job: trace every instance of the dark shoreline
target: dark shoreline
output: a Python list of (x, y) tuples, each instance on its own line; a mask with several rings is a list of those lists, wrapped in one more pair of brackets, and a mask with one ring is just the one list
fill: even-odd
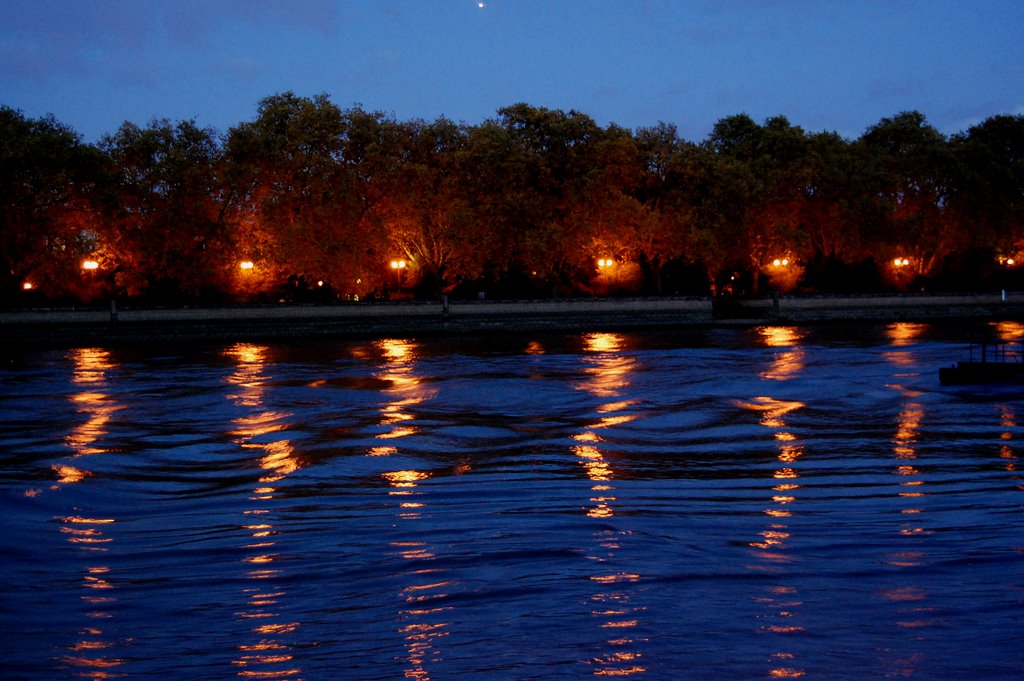
[(423, 303), (367, 303), (327, 306), (299, 306), (293, 305), (205, 308), (145, 309), (28, 310), (0, 312), (0, 348), (103, 346), (153, 342), (290, 340), (395, 336), (414, 337), (544, 331), (578, 332), (775, 324), (786, 325), (945, 320), (999, 321), (1024, 320), (1024, 292), (981, 294), (937, 295), (928, 294), (792, 297), (721, 301), (674, 298), (592, 299), (543, 301)]

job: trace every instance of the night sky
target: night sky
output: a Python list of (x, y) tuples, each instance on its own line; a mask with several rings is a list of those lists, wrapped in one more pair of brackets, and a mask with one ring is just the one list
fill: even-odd
[(689, 140), (703, 140), (717, 119), (743, 111), (759, 121), (780, 113), (809, 131), (834, 130), (852, 139), (884, 117), (915, 108), (945, 134), (961, 131), (994, 113), (1024, 114), (1024, 2), (1013, 0), (487, 0), (403, 0), (4, 0), (0, 18), (0, 102), (33, 117), (51, 113), (92, 143), (127, 120), (144, 126), (154, 118), (187, 119), (222, 130), (255, 117), (259, 99), (288, 90), (305, 97), (325, 93), (343, 109), (357, 104), (406, 120), (445, 117), (475, 125), (495, 116), (498, 108), (518, 102), (586, 113), (602, 125), (613, 123), (632, 129), (669, 121)]

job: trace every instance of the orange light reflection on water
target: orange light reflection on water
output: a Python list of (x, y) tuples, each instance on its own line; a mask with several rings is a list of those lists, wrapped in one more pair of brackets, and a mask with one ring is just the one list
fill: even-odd
[[(926, 481), (917, 460), (921, 428), (927, 416), (920, 392), (897, 385), (892, 387), (899, 392), (904, 401), (897, 418), (892, 444), (894, 460), (893, 474), (898, 484), (897, 498), (904, 502), (899, 509), (901, 520), (897, 532), (905, 547), (891, 552), (884, 558), (887, 564), (897, 569), (918, 568), (926, 563), (927, 555), (922, 549), (921, 538), (933, 534), (924, 524), (927, 517), (922, 502), (926, 496)], [(909, 580), (881, 592), (880, 596), (884, 601), (897, 604), (895, 625), (908, 630), (937, 625), (930, 616), (932, 609), (927, 603), (930, 594), (912, 581), (916, 572), (895, 572), (895, 581)], [(916, 666), (911, 658), (897, 661), (892, 673), (909, 676), (914, 675)]]
[(76, 483), (91, 475), (89, 471), (79, 469), (69, 465), (59, 464), (53, 464), (52, 469), (57, 475), (58, 483)]
[[(431, 667), (444, 659), (440, 645), (450, 632), (449, 614), (452, 608), (446, 605), (433, 607), (425, 604), (445, 601), (454, 585), (435, 569), (422, 567), (423, 561), (431, 561), (436, 557), (430, 546), (422, 541), (391, 542), (401, 558), (416, 565), (406, 573), (412, 581), (399, 591), (400, 607), (397, 614), (397, 633), (401, 636), (405, 650), (404, 678), (428, 681), (431, 677)], [(389, 385), (384, 391), (389, 401), (381, 407), (379, 424), (387, 429), (374, 436), (390, 444), (370, 447), (366, 454), (375, 458), (399, 455), (405, 438), (413, 437), (419, 433), (414, 408), (432, 396), (436, 391), (426, 386), (417, 372), (418, 348), (415, 343), (401, 339), (384, 339), (374, 343), (373, 347), (384, 361), (375, 375)], [(382, 472), (382, 476), (391, 488), (388, 494), (398, 500), (396, 515), (402, 522), (416, 523), (427, 509), (419, 486), (431, 477), (431, 472), (404, 468)], [(469, 470), (469, 464), (464, 462), (459, 468), (463, 471)]]
[[(65, 443), (72, 451), (75, 458), (105, 453), (105, 449), (96, 444), (108, 433), (108, 425), (112, 415), (125, 407), (115, 401), (103, 389), (108, 384), (107, 374), (115, 368), (108, 351), (96, 348), (80, 348), (70, 352), (68, 356), (73, 363), (72, 385), (82, 389), (69, 396), (77, 412), (85, 416), (86, 420), (75, 427), (65, 438)], [(93, 474), (89, 471), (72, 465), (56, 464), (51, 467), (57, 475), (59, 484), (71, 484), (79, 482)]]
[[(886, 328), (886, 333), (890, 341), (891, 346), (901, 348), (913, 345), (926, 328), (923, 324), (899, 322), (890, 324)], [(909, 349), (899, 349), (895, 350), (887, 350), (883, 354), (887, 361), (896, 366), (908, 370), (917, 365), (918, 361), (913, 351)]]
[(295, 632), (301, 627), (299, 622), (281, 621), (280, 600), (287, 596), (286, 589), (273, 587), (283, 571), (274, 566), (280, 559), (274, 538), (277, 533), (267, 503), (275, 498), (278, 483), (302, 466), (289, 439), (267, 439), (276, 432), (287, 432), (292, 414), (266, 407), (268, 348), (259, 344), (237, 343), (225, 351), (225, 355), (235, 361), (235, 370), (226, 380), (237, 389), (227, 398), (238, 407), (250, 410), (234, 419), (229, 434), (244, 451), (252, 451), (260, 468), (264, 471), (249, 498), (255, 505), (243, 513), (256, 519), (241, 525), (250, 538), (243, 546), (249, 553), (242, 561), (247, 567), (246, 577), (254, 584), (244, 589), (245, 607), (235, 614), (242, 621), (247, 622), (256, 641), (239, 643), (233, 665), (238, 668), (236, 675), (242, 678), (269, 679), (298, 677), (302, 672), (295, 660), (291, 648), (281, 637)]
[(620, 354), (625, 345), (623, 337), (617, 334), (607, 333), (590, 333), (583, 337), (585, 352), (595, 355), (586, 357), (589, 365), (584, 370), (589, 379), (581, 384), (579, 388), (599, 397), (617, 397), (621, 389), (629, 385), (628, 377), (635, 367), (635, 360), (625, 355)]
[(418, 482), (425, 480), (429, 477), (429, 473), (413, 470), (402, 470), (398, 471), (391, 471), (383, 473), (384, 478), (392, 485), (399, 488), (415, 488)]
[(805, 352), (799, 347), (805, 332), (793, 327), (784, 327), (768, 326), (758, 328), (758, 332), (765, 345), (770, 348), (787, 348), (776, 353), (768, 367), (760, 373), (760, 377), (767, 380), (785, 381), (794, 377), (804, 369)]
[[(118, 642), (110, 639), (106, 623), (114, 618), (117, 584), (107, 557), (115, 540), (106, 533), (116, 522), (116, 518), (79, 515), (57, 517), (61, 532), (69, 543), (92, 558), (82, 574), (82, 601), (88, 608), (85, 613), (89, 623), (79, 629), (79, 638), (67, 647), (68, 653), (61, 658), (62, 663), (74, 669), (76, 676), (93, 679), (105, 679), (124, 675), (118, 672), (125, 660), (113, 654)], [(72, 384), (78, 391), (68, 396), (76, 411), (85, 416), (85, 421), (75, 427), (65, 438), (65, 443), (72, 451), (75, 460), (107, 453), (106, 449), (98, 444), (108, 432), (112, 415), (124, 408), (107, 393), (109, 375), (116, 367), (108, 351), (96, 348), (80, 348), (67, 353), (73, 365)], [(77, 465), (54, 464), (52, 468), (58, 479), (53, 488), (80, 483), (95, 474)]]
[[(450, 624), (447, 619), (452, 607), (447, 605), (432, 606), (426, 605), (445, 601), (455, 584), (432, 567), (422, 567), (423, 561), (433, 561), (436, 555), (427, 543), (420, 541), (397, 541), (391, 543), (402, 559), (412, 562), (417, 566), (406, 574), (412, 578), (412, 583), (406, 585), (399, 592), (399, 597), (403, 604), (398, 613), (398, 633), (402, 636), (406, 652), (405, 678), (430, 679), (430, 666), (441, 661), (443, 657), (439, 644), (450, 632)], [(403, 496), (412, 494), (417, 484), (430, 476), (424, 472), (407, 470), (385, 473), (384, 478), (397, 489), (391, 493)], [(425, 506), (421, 503), (406, 501), (401, 504), (397, 516), (407, 522), (412, 522), (420, 518), (419, 510)]]
[[(800, 678), (807, 673), (797, 663), (797, 656), (792, 650), (789, 638), (807, 633), (797, 619), (802, 602), (796, 588), (782, 581), (790, 568), (799, 559), (789, 550), (793, 538), (790, 524), (801, 488), (798, 464), (804, 452), (803, 446), (788, 424), (790, 414), (807, 406), (803, 401), (788, 400), (762, 395), (747, 401), (735, 401), (737, 406), (760, 414), (760, 424), (771, 431), (775, 443), (778, 466), (773, 471), (768, 506), (762, 511), (769, 520), (757, 538), (748, 542), (755, 560), (748, 568), (776, 576), (781, 581), (768, 588), (765, 594), (755, 599), (765, 611), (759, 617), (759, 631), (778, 637), (779, 648), (768, 657), (768, 677), (773, 678)], [(801, 331), (787, 327), (764, 327), (758, 330), (767, 347), (792, 348), (776, 354), (760, 375), (762, 379), (782, 381), (794, 378), (805, 369), (804, 354), (799, 345), (803, 336)]]
[[(595, 408), (596, 419), (572, 437), (577, 443), (572, 450), (590, 482), (591, 493), (585, 515), (596, 520), (607, 520), (615, 516), (614, 505), (617, 501), (614, 485), (616, 473), (604, 450), (606, 446), (601, 432), (634, 421), (638, 415), (628, 412), (637, 405), (637, 399), (623, 399), (622, 391), (629, 387), (636, 364), (635, 359), (621, 353), (626, 348), (624, 337), (611, 333), (594, 333), (583, 336), (586, 366), (584, 370), (585, 379), (576, 388), (602, 400)], [(601, 587), (591, 597), (592, 607), (591, 614), (597, 621), (599, 627), (609, 633), (606, 653), (591, 660), (592, 674), (596, 676), (623, 677), (646, 674), (642, 651), (647, 639), (632, 633), (640, 626), (643, 609), (631, 603), (632, 585), (639, 581), (640, 575), (632, 570), (613, 570), (621, 543), (630, 533), (602, 528), (595, 531), (596, 546), (587, 554), (601, 570), (590, 576), (590, 580)]]
[(409, 410), (430, 397), (434, 392), (425, 388), (421, 378), (416, 372), (415, 363), (418, 358), (418, 349), (415, 343), (402, 339), (382, 339), (373, 344), (384, 360), (384, 364), (376, 375), (390, 385), (384, 392), (391, 399), (382, 407), (381, 425), (391, 427), (387, 431), (377, 434), (378, 439), (396, 439), (416, 435), (415, 414)]
[(892, 345), (897, 346), (901, 346), (913, 344), (926, 329), (925, 325), (917, 323), (899, 322), (889, 324), (886, 328), (886, 333)]
[(1000, 436), (1002, 443), (999, 450), (1000, 456), (1004, 461), (1005, 470), (1012, 473), (1016, 473), (1016, 459), (1018, 458), (1014, 447), (1011, 443), (1013, 439), (1013, 431), (1018, 426), (1014, 408), (1010, 405), (1002, 404), (998, 407), (1000, 414), (1000, 425), (1004, 429)]
[(995, 324), (996, 332), (998, 336), (1003, 342), (1010, 343), (1019, 342), (1024, 340), (1024, 323), (1013, 321), (1002, 321)]
[[(925, 415), (923, 405), (915, 400), (922, 395), (918, 392), (902, 388), (900, 389), (906, 400), (898, 418), (896, 432), (893, 439), (893, 452), (898, 462), (894, 472), (900, 478), (899, 485), (901, 489), (898, 496), (905, 499), (916, 499), (926, 496), (923, 490), (924, 482), (921, 478), (921, 471), (910, 462), (917, 458), (916, 447), (922, 422)], [(924, 528), (916, 524), (903, 524), (900, 531), (904, 535), (912, 535), (924, 533)], [(903, 515), (918, 515), (923, 510), (917, 506), (906, 506), (900, 510)]]

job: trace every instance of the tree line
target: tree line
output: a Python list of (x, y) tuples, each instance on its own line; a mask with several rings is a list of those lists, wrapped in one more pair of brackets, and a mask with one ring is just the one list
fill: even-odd
[(129, 122), (92, 145), (51, 116), (33, 119), (10, 107), (0, 107), (0, 287), (8, 304), (126, 298), (166, 304), (250, 300), (336, 301), (389, 297), (538, 297), (584, 295), (764, 295), (770, 291), (863, 292), (899, 289), (973, 290), (1020, 284), (1015, 265), (1024, 261), (1024, 116), (996, 115), (952, 136), (943, 135), (915, 110), (883, 119), (852, 141), (834, 132), (808, 132), (779, 115), (759, 123), (744, 113), (720, 119), (702, 142), (684, 140), (669, 122), (630, 131), (614, 124), (602, 127), (584, 113), (516, 104), (477, 126), (444, 119), (403, 121), (357, 106), (343, 110), (324, 95), (308, 98), (285, 92), (261, 100), (255, 118), (221, 133), (189, 121), (153, 120), (146, 128)]

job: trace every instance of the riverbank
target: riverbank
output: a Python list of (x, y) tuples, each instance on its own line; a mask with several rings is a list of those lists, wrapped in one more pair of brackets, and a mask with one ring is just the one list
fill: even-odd
[(363, 303), (328, 306), (275, 306), (151, 309), (112, 306), (106, 309), (0, 311), (0, 346), (73, 346), (209, 340), (261, 340), (341, 337), (410, 336), (541, 331), (602, 331), (720, 325), (794, 324), (944, 320), (957, 319), (1024, 320), (1024, 293), (1003, 293), (960, 295), (907, 294), (903, 295), (782, 297), (768, 299), (719, 301), (673, 298), (599, 299), (497, 302)]

